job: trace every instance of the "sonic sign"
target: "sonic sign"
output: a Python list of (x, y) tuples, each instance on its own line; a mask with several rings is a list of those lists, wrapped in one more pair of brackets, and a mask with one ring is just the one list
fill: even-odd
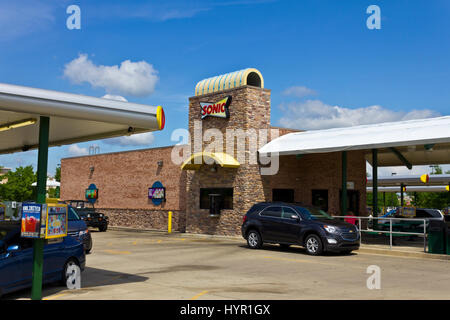
[(230, 114), (229, 113), (229, 105), (231, 104), (232, 98), (231, 96), (227, 96), (227, 97), (217, 102), (213, 103), (200, 103), (201, 107), (201, 118), (203, 119), (209, 116), (214, 117), (225, 118), (229, 118)]

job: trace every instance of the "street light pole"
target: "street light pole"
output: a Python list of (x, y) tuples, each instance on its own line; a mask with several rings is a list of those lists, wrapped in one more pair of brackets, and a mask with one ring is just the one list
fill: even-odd
[[(47, 174), (48, 156), (49, 134), (49, 117), (41, 116), (39, 124), (39, 143), (38, 156), (37, 179), (37, 203), (45, 204), (46, 200), (46, 186)], [(43, 265), (44, 260), (43, 255), (45, 239), (40, 238), (38, 239), (34, 239), (33, 244), (33, 262), (32, 283), (31, 300), (41, 300), (42, 296), (42, 287)]]

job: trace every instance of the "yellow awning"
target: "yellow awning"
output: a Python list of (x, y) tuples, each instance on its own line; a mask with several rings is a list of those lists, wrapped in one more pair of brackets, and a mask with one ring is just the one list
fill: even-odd
[(215, 163), (216, 163), (222, 167), (229, 168), (238, 168), (240, 165), (238, 161), (233, 157), (225, 153), (200, 152), (199, 152), (192, 155), (182, 163), (181, 170), (198, 170), (205, 163), (205, 159), (208, 158), (213, 159)]

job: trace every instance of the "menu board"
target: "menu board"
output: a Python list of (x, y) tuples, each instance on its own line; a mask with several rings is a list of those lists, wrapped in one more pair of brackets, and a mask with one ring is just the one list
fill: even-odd
[(42, 205), (34, 203), (23, 203), (22, 207), (21, 230), (21, 237), (28, 238), (39, 238), (40, 236), (41, 217)]
[(67, 236), (67, 205), (61, 204), (48, 205), (46, 217), (45, 239), (49, 239), (58, 238)]

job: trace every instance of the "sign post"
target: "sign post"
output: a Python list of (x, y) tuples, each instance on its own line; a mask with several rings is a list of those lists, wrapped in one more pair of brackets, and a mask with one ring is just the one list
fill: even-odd
[[(37, 172), (37, 203), (45, 204), (46, 196), (46, 188), (47, 172), (48, 156), (49, 134), (49, 117), (40, 116), (39, 135), (38, 165)], [(43, 253), (45, 240), (43, 238), (33, 239), (33, 262), (32, 283), (31, 300), (41, 300), (42, 296), (42, 285), (43, 263)]]

